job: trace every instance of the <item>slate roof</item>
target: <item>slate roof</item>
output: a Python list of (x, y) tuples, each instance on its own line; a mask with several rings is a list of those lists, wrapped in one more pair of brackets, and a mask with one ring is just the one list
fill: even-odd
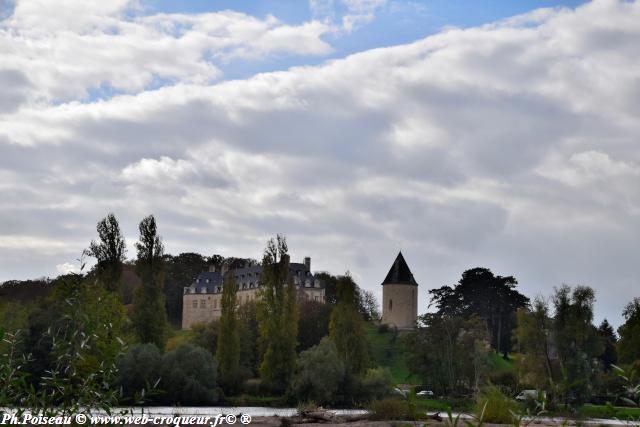
[[(195, 281), (189, 287), (196, 288), (198, 293), (203, 293), (202, 289), (206, 288), (205, 293), (217, 293), (221, 292), (223, 283), (223, 278), (220, 271), (214, 272), (206, 271), (199, 274)], [(259, 278), (262, 271), (262, 267), (258, 265), (230, 270), (232, 271), (239, 286), (239, 291), (258, 287)], [(290, 273), (293, 277), (297, 277), (301, 280), (309, 279), (315, 284), (314, 287), (322, 287), (322, 283), (316, 280), (304, 263), (290, 263), (289, 266)]]
[(401, 252), (399, 252), (387, 275), (382, 284), (382, 285), (389, 284), (405, 284), (417, 286), (418, 285), (413, 276)]

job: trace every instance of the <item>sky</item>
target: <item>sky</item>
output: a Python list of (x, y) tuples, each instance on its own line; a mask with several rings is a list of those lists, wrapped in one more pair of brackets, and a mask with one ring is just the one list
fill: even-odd
[(549, 297), (557, 285), (589, 285), (596, 290), (596, 322), (606, 318), (619, 327), (623, 306), (640, 294), (637, 271), (640, 261), (640, 1), (410, 1), (394, 0), (172, 1), (0, 0), (0, 281), (52, 276), (77, 269), (79, 255), (96, 236), (95, 224), (110, 211), (116, 215), (128, 240), (128, 258), (134, 258), (138, 221), (153, 212), (168, 253), (194, 252), (260, 259), (267, 239), (279, 232), (287, 236), (293, 261), (312, 256), (312, 270), (351, 274), (361, 286), (381, 296), (381, 284), (399, 249), (403, 252), (419, 285), (419, 313), (428, 310), (429, 289), (456, 283), (465, 269), (483, 266), (497, 274), (515, 276), (524, 295)]

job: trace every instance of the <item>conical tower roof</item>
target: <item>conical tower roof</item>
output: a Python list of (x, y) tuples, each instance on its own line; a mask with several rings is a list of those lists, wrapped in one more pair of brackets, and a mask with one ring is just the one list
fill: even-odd
[(389, 284), (404, 284), (417, 286), (418, 285), (413, 276), (401, 252), (399, 252), (386, 277), (382, 284), (382, 285)]

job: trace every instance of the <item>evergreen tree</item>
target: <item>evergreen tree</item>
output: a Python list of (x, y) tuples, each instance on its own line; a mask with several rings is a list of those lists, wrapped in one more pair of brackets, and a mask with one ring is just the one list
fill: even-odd
[(98, 222), (97, 227), (99, 242), (93, 240), (90, 244), (90, 248), (85, 252), (90, 256), (96, 258), (97, 262), (96, 270), (98, 275), (98, 281), (109, 291), (120, 291), (120, 278), (122, 274), (123, 264), (125, 260), (126, 248), (125, 240), (120, 230), (119, 224), (113, 213), (109, 213), (105, 218)]
[(358, 310), (358, 304), (356, 292), (356, 285), (350, 276), (346, 275), (339, 278), (337, 284), (337, 303), (332, 312), (329, 327), (329, 335), (336, 347), (340, 358), (345, 365), (346, 371), (351, 374), (363, 374), (370, 365), (369, 349), (364, 330), (364, 322), (361, 314)]
[(287, 253), (288, 250), (285, 237), (279, 234), (275, 240), (270, 238), (265, 249), (262, 264), (263, 269), (260, 279), (261, 297), (257, 305), (257, 315), (259, 324), (261, 344), (264, 351), (260, 369), (261, 376), (266, 385), (277, 393), (282, 393), (288, 388), (296, 358), (298, 316), (297, 299), (297, 291), (292, 278), (289, 274), (289, 257)]
[(611, 369), (611, 365), (615, 365), (617, 362), (617, 351), (616, 347), (617, 341), (617, 337), (613, 328), (609, 323), (607, 319), (604, 319), (598, 329), (598, 333), (604, 345), (604, 349), (599, 358), (603, 365), (605, 371), (609, 371)]
[(239, 341), (237, 312), (237, 303), (236, 298), (238, 287), (237, 283), (233, 274), (227, 274), (224, 280), (223, 288), (222, 301), (221, 316), (219, 320), (219, 333), (217, 339), (217, 349), (216, 354), (218, 362), (219, 374), (220, 382), (225, 392), (232, 393), (236, 391), (240, 382), (239, 373), (240, 345)]
[(484, 320), (490, 335), (492, 348), (507, 357), (512, 345), (512, 335), (516, 325), (516, 313), (519, 308), (529, 307), (529, 299), (516, 290), (517, 280), (512, 276), (495, 276), (488, 268), (474, 268), (464, 272), (458, 283), (453, 286), (446, 286), (429, 291), (432, 296), (431, 302), (437, 306), (439, 315), (461, 316), (467, 319), (476, 316)]
[(166, 340), (166, 330), (167, 322), (163, 292), (163, 257), (164, 249), (160, 237), (157, 232), (157, 226), (154, 216), (150, 215), (142, 220), (139, 226), (140, 236), (139, 241), (136, 245), (138, 256), (136, 266), (136, 271), (142, 282), (134, 297), (134, 310), (132, 316), (136, 334), (140, 343), (153, 343), (162, 351)]

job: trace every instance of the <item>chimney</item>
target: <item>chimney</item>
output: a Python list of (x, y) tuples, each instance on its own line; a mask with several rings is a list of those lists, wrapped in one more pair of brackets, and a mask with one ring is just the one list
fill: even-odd
[(304, 264), (307, 270), (311, 271), (311, 258), (309, 257), (305, 257), (304, 260)]
[(211, 264), (208, 269), (209, 272), (214, 272), (216, 271), (216, 267), (215, 264)]

